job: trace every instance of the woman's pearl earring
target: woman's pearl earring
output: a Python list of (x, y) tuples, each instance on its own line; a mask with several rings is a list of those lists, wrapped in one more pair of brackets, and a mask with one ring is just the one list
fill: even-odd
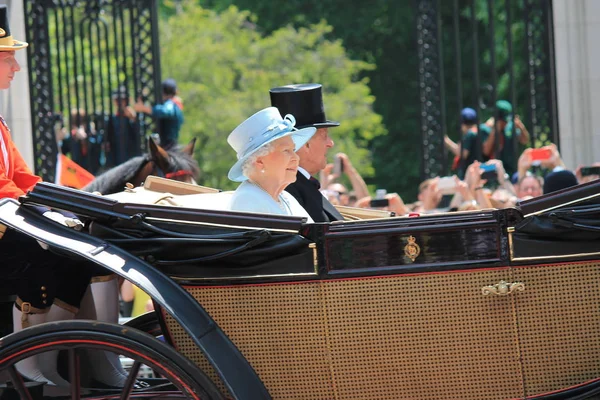
[(261, 173), (265, 174), (263, 173), (265, 173), (265, 169), (263, 168), (261, 171)]

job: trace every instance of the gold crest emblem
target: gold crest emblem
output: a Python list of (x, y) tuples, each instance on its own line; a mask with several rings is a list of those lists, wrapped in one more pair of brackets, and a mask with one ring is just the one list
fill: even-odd
[(410, 258), (414, 263), (415, 259), (419, 256), (421, 250), (419, 245), (416, 243), (416, 239), (412, 236), (409, 236), (408, 241), (408, 242), (404, 248), (404, 252), (407, 257)]
[(0, 30), (0, 37), (4, 37), (6, 34), (5, 29), (4, 31), (1, 27)]

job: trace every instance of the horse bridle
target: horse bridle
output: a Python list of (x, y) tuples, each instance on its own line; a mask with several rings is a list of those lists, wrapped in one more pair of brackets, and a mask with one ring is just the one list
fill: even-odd
[(151, 159), (148, 161), (153, 163), (155, 172), (156, 172), (156, 176), (168, 179), (173, 179), (175, 178), (189, 176), (193, 178), (194, 176), (193, 172), (190, 170), (182, 169), (170, 172), (166, 172), (153, 160)]

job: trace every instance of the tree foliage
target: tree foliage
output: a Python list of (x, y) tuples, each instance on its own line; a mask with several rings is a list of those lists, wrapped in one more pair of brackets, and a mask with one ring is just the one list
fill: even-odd
[[(381, 188), (397, 191), (408, 201), (414, 200), (420, 179), (421, 139), (421, 114), (416, 29), (415, 1), (372, 0), (368, 1), (328, 0), (290, 0), (275, 3), (271, 0), (195, 0), (205, 7), (216, 10), (224, 10), (233, 5), (256, 14), (257, 27), (268, 34), (290, 24), (298, 29), (325, 20), (333, 29), (325, 36), (333, 41), (341, 39), (349, 57), (373, 64), (375, 68), (363, 70), (359, 76), (366, 78), (371, 91), (375, 97), (374, 110), (382, 116), (388, 134), (378, 136), (366, 144), (373, 154), (374, 177), (369, 182)], [(492, 42), (486, 0), (476, 0), (477, 39), (479, 47), (478, 54), (474, 54), (474, 42), (471, 27), (471, 0), (458, 0), (459, 22), (462, 68), (463, 106), (474, 106), (478, 102), (485, 106), (480, 117), (484, 120), (491, 116), (489, 86), (491, 82), (491, 48), (495, 48), (498, 98), (510, 99), (507, 51), (506, 5), (509, 4), (513, 12), (512, 32), (515, 52), (514, 66), (516, 110), (527, 123), (529, 118), (527, 106), (531, 102), (527, 83), (528, 65), (525, 25), (525, 5), (523, 0), (493, 2), (495, 27), (494, 37)], [(440, 2), (442, 27), (442, 56), (444, 61), (446, 117), (445, 125), (450, 136), (458, 140), (459, 104), (456, 85), (457, 80), (456, 59), (454, 52), (453, 1)], [(474, 59), (478, 62), (482, 90), (476, 94), (474, 88)], [(179, 0), (163, 0), (175, 8)], [(345, 119), (332, 114), (345, 125)], [(323, 80), (324, 88), (331, 83)]]
[(255, 112), (270, 105), (269, 89), (276, 86), (302, 82), (328, 82), (324, 87), (324, 98), (328, 118), (343, 121), (341, 127), (329, 130), (336, 143), (336, 151), (347, 152), (362, 175), (372, 176), (374, 172), (368, 144), (377, 137), (385, 135), (382, 118), (371, 109), (374, 99), (367, 84), (369, 80), (360, 74), (374, 68), (373, 64), (350, 59), (340, 40), (329, 39), (332, 28), (321, 20), (304, 27), (283, 26), (264, 34), (257, 27), (257, 18), (248, 11), (240, 11), (234, 6), (227, 7), (218, 12), (202, 8), (193, 0), (177, 3), (163, 3), (165, 19), (161, 23), (162, 75), (176, 79), (184, 101), (185, 120), (180, 141), (184, 142), (194, 137), (200, 138), (196, 152), (203, 174), (200, 184), (227, 189), (235, 187), (235, 183), (227, 181), (227, 172), (235, 160), (235, 154), (226, 141), (228, 134), (240, 123)]
[[(350, 57), (373, 64), (377, 67), (362, 71), (360, 76), (366, 79), (375, 98), (374, 110), (382, 116), (388, 134), (378, 136), (367, 143), (357, 143), (357, 147), (365, 145), (373, 155), (374, 176), (365, 179), (373, 186), (399, 192), (402, 196), (410, 200), (414, 199), (415, 191), (420, 179), (419, 172), (421, 146), (420, 131), (420, 110), (418, 86), (418, 64), (412, 1), (373, 0), (369, 1), (328, 0), (289, 0), (275, 4), (269, 0), (198, 0), (202, 5), (217, 10), (222, 10), (234, 4), (241, 9), (248, 9), (257, 15), (259, 28), (269, 33), (289, 24), (301, 28), (324, 20), (334, 28), (326, 36), (334, 40), (341, 40)], [(349, 121), (331, 113), (342, 122), (342, 128)], [(325, 88), (332, 83), (326, 80), (321, 80)], [(328, 113), (330, 107), (327, 101)]]

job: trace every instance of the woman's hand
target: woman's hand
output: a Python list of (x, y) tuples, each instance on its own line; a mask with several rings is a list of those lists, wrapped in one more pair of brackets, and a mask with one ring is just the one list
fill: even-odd
[(454, 180), (456, 185), (456, 191), (461, 197), (463, 201), (470, 201), (474, 199), (474, 196), (472, 192), (467, 183), (461, 180), (456, 176), (454, 176)]
[(521, 155), (518, 160), (518, 177), (519, 181), (526, 176), (527, 172), (531, 167), (533, 162), (531, 154), (532, 149), (530, 148), (526, 148)]
[(471, 191), (475, 191), (478, 188), (482, 187), (487, 181), (481, 179), (481, 167), (480, 169), (481, 163), (478, 161), (474, 161), (467, 169), (465, 175), (465, 181), (468, 187)]
[(397, 193), (389, 193), (384, 197), (389, 200), (389, 205), (386, 209), (394, 212), (398, 216), (400, 216), (408, 214), (408, 210), (405, 204), (401, 198)]
[(557, 167), (565, 167), (557, 147), (555, 144), (552, 143), (541, 148), (550, 150), (551, 154), (550, 158), (541, 161), (541, 166), (549, 170), (552, 170)]

